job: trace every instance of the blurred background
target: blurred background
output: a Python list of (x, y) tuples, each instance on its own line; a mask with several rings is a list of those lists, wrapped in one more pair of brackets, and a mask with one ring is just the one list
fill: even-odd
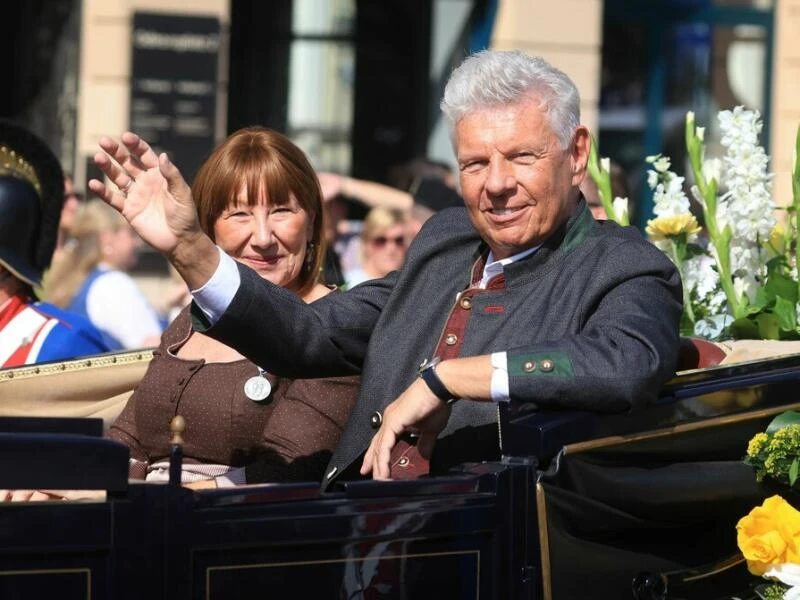
[[(97, 173), (91, 161), (99, 137), (132, 129), (170, 154), (190, 178), (214, 144), (239, 127), (258, 123), (285, 132), (305, 150), (317, 169), (385, 182), (390, 167), (419, 155), (454, 165), (451, 146), (437, 112), (442, 88), (451, 70), (466, 54), (483, 48), (518, 49), (542, 56), (572, 76), (581, 91), (583, 120), (597, 137), (601, 153), (622, 165), (629, 186), (634, 221), (640, 226), (651, 216), (651, 202), (644, 180), (644, 156), (660, 152), (671, 155), (676, 172), (684, 174), (684, 118), (687, 110), (695, 110), (698, 125), (705, 125), (713, 152), (716, 111), (740, 104), (760, 110), (766, 123), (762, 140), (773, 161), (776, 203), (791, 201), (790, 172), (796, 127), (800, 119), (800, 0), (32, 0), (6, 5), (0, 27), (0, 55), (6, 57), (0, 116), (25, 123), (51, 145), (80, 192)], [(150, 295), (158, 296), (160, 283), (168, 279), (165, 263), (144, 249), (136, 273)]]

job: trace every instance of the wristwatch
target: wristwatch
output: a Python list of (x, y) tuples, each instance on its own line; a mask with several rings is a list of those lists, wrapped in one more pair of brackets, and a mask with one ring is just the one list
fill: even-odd
[(438, 356), (428, 360), (423, 361), (418, 371), (418, 375), (426, 384), (434, 395), (435, 395), (446, 404), (449, 405), (457, 401), (459, 398), (453, 396), (443, 383), (435, 371), (434, 367), (442, 360)]

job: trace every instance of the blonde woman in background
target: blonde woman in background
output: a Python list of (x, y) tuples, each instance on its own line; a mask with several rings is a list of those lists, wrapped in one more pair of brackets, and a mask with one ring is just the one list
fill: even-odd
[(406, 220), (401, 212), (387, 209), (382, 207), (377, 207), (370, 210), (365, 219), (361, 237), (361, 251), (362, 261), (361, 268), (350, 270), (345, 275), (348, 287), (352, 287), (367, 280), (380, 278), (401, 267), (404, 261), (406, 253)]
[(158, 316), (135, 282), (126, 272), (135, 265), (141, 241), (121, 215), (96, 198), (83, 205), (75, 217), (69, 232), (69, 240), (58, 262), (54, 263), (44, 280), (44, 295), (50, 302), (89, 319), (107, 338), (107, 343), (117, 348), (137, 348), (157, 345), (163, 328)]

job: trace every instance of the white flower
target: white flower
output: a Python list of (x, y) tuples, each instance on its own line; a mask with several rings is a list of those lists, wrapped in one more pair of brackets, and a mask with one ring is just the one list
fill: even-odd
[(694, 334), (709, 339), (717, 339), (734, 320), (730, 315), (720, 315), (718, 314), (696, 322), (694, 329)]
[(660, 181), (655, 187), (653, 199), (654, 205), (654, 212), (657, 217), (667, 217), (690, 212), (688, 199), (683, 191), (683, 186), (684, 178), (679, 177), (670, 171), (666, 171), (657, 175)]
[(628, 198), (616, 197), (613, 201), (613, 209), (618, 218), (624, 221), (628, 218)]
[(706, 181), (709, 182), (713, 179), (720, 183), (722, 168), (722, 160), (715, 158), (713, 159), (709, 159), (704, 162), (702, 166), (702, 172)]
[(669, 157), (661, 156), (653, 162), (653, 166), (658, 173), (664, 173), (670, 169), (671, 162)]
[(648, 170), (647, 175), (647, 182), (650, 189), (655, 189), (658, 183), (659, 179), (658, 173), (653, 170)]
[(689, 259), (685, 262), (684, 269), (684, 285), (690, 290), (695, 290), (698, 298), (702, 301), (705, 301), (707, 297), (718, 289), (719, 285), (719, 276), (717, 272), (714, 260), (709, 256), (705, 254), (700, 254)]
[(713, 294), (707, 302), (707, 307), (709, 311), (713, 314), (717, 314), (723, 311), (725, 306), (727, 302), (727, 297), (724, 291), (720, 287), (717, 292)]
[(768, 578), (776, 579), (785, 584), (790, 586), (790, 589), (785, 592), (784, 596), (784, 600), (796, 600), (800, 599), (800, 565), (789, 563), (785, 563), (780, 565), (772, 567), (764, 573), (763, 577)]
[(700, 141), (703, 141), (704, 137), (705, 128), (703, 127), (697, 127), (696, 130), (696, 134)]
[(737, 297), (741, 298), (746, 296), (748, 300), (752, 305), (755, 301), (756, 292), (759, 285), (755, 278), (752, 274), (745, 274), (739, 277), (734, 277), (734, 291)]
[(721, 143), (723, 146), (737, 148), (741, 145), (747, 146), (757, 144), (758, 135), (761, 131), (762, 125), (759, 112), (747, 110), (741, 106), (737, 106), (732, 110), (721, 111), (718, 115), (718, 119), (722, 136)]
[(606, 157), (600, 159), (600, 163), (601, 171), (606, 172), (606, 173), (610, 172), (610, 158)]

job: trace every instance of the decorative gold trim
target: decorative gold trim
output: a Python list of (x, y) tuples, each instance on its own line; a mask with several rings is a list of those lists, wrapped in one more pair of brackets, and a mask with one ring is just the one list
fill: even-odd
[(29, 365), (5, 369), (0, 369), (0, 383), (7, 380), (15, 380), (78, 371), (109, 367), (115, 365), (124, 365), (150, 361), (153, 356), (154, 349), (145, 349), (141, 350), (106, 354), (83, 358), (78, 358), (66, 361)]
[(608, 446), (620, 445), (648, 439), (653, 439), (679, 433), (707, 429), (734, 423), (750, 421), (784, 412), (788, 410), (795, 410), (800, 409), (800, 402), (792, 404), (752, 411), (744, 413), (707, 419), (698, 422), (686, 423), (642, 433), (614, 436), (567, 445), (563, 449), (564, 454), (574, 454)]
[(91, 568), (63, 568), (61, 569), (32, 569), (28, 570), (20, 569), (16, 570), (0, 571), (0, 576), (21, 576), (34, 575), (51, 574), (80, 573), (85, 574), (86, 578), (87, 592), (86, 600), (91, 600), (92, 595), (91, 582)]
[(0, 147), (0, 175), (7, 176), (11, 176), (28, 182), (34, 189), (37, 195), (41, 197), (42, 190), (38, 175), (35, 169), (24, 157), (20, 155), (13, 149), (4, 145)]
[(550, 559), (549, 540), (547, 524), (547, 518), (545, 493), (541, 482), (537, 482), (536, 487), (536, 497), (537, 517), (542, 576), (542, 580), (543, 600), (552, 600), (552, 589)]
[[(290, 566), (358, 562), (363, 562), (367, 560), (375, 560), (375, 557), (356, 557), (354, 558), (332, 559), (325, 559), (306, 561), (294, 561), (274, 563), (251, 563), (239, 565), (226, 565), (206, 567), (206, 599), (210, 600), (210, 581), (211, 571), (221, 571), (243, 569), (283, 567)], [(480, 550), (464, 550), (463, 551), (439, 552), (395, 555), (384, 557), (380, 557), (376, 560), (393, 560), (405, 558), (432, 557), (464, 555), (475, 555), (477, 560), (476, 577), (476, 598), (480, 599)], [(552, 600), (548, 598), (544, 600)]]

